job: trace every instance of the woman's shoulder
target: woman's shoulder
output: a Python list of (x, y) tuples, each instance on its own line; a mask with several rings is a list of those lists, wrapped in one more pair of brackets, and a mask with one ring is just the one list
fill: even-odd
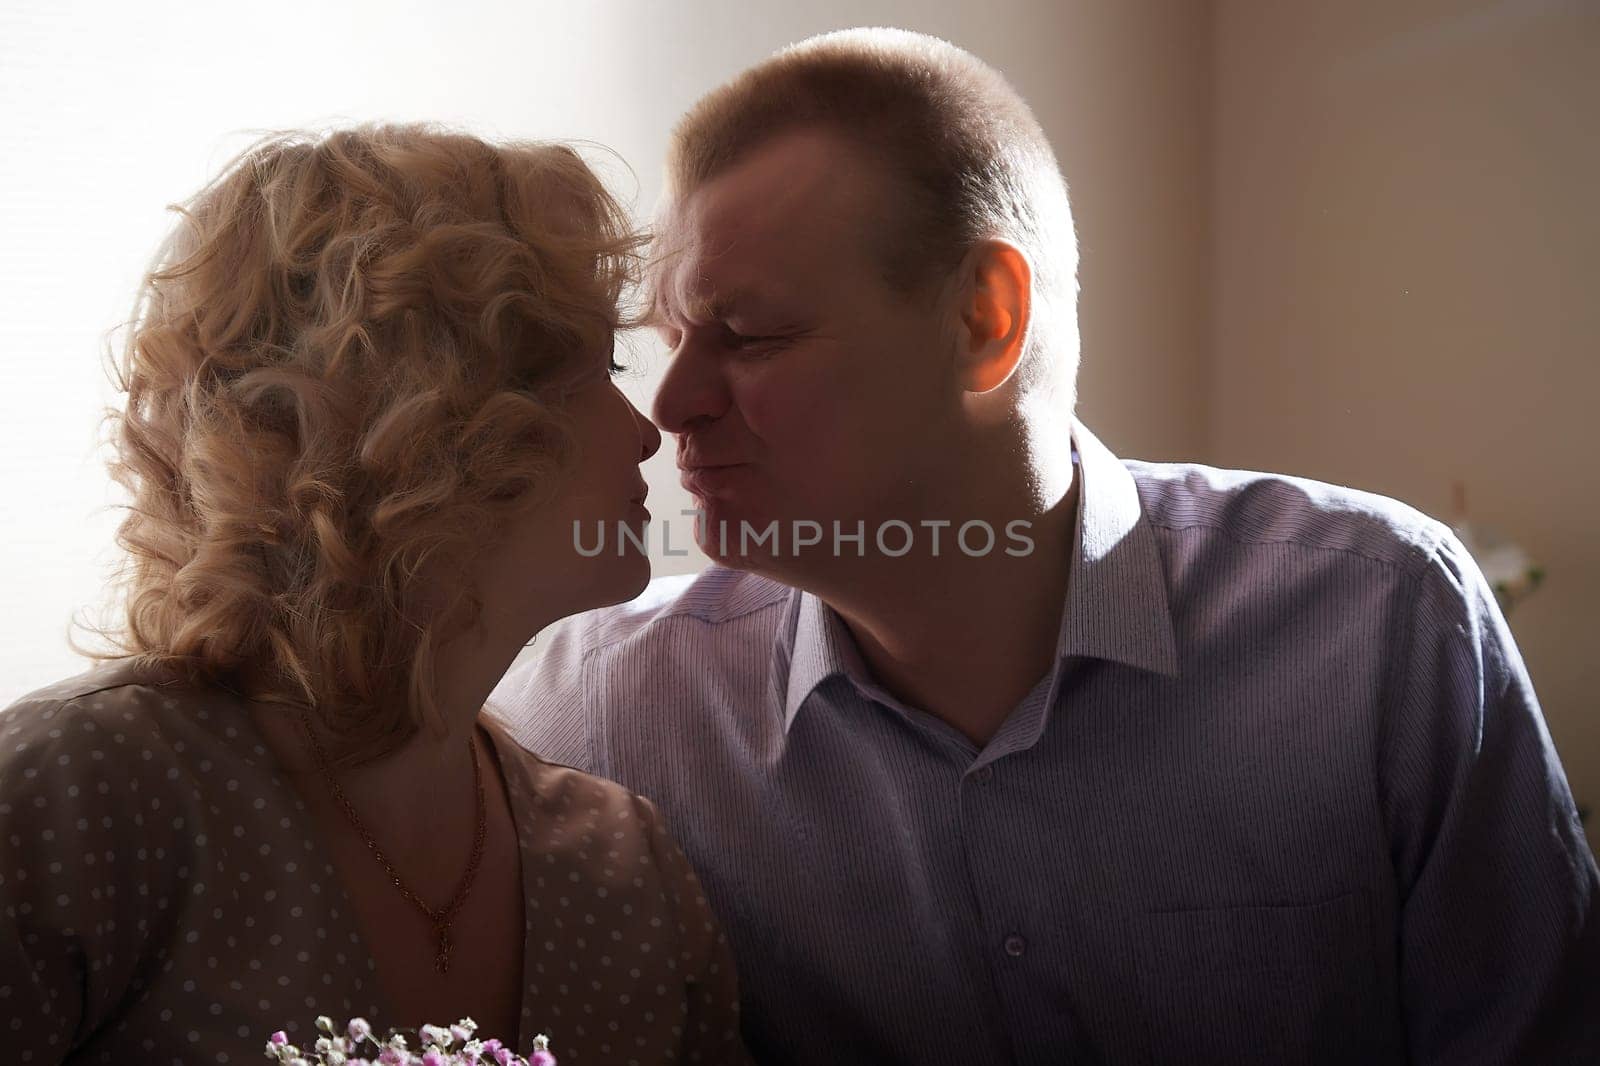
[[(722, 937), (698, 879), (660, 810), (648, 799), (615, 782), (578, 769), (551, 762), (506, 740), (501, 746), (516, 749), (508, 755), (507, 778), (521, 777), (521, 784), (513, 786), (513, 802), (519, 804), (517, 819), (525, 855), (533, 859), (531, 895), (554, 892), (558, 914), (581, 895), (584, 924), (618, 930), (641, 951), (664, 950), (664, 958), (686, 960), (710, 953)], [(561, 894), (561, 889), (578, 890), (571, 896)]]
[(14, 778), (13, 772), (48, 756), (62, 768), (70, 767), (74, 752), (98, 751), (116, 735), (124, 745), (131, 735), (144, 740), (157, 726), (145, 713), (151, 704), (160, 705), (158, 679), (128, 663), (109, 663), (30, 692), (0, 711), (0, 779)]
[(81, 930), (94, 926), (84, 915), (102, 905), (99, 894), (135, 886), (164, 903), (187, 873), (198, 828), (209, 810), (182, 767), (203, 745), (183, 730), (184, 710), (157, 678), (123, 664), (114, 664), (41, 688), (0, 711), (0, 819), (11, 831), (0, 843), (0, 865), (10, 877), (3, 894), (14, 906), (39, 905), (29, 920), (36, 936), (58, 927)]
[(25, 694), (0, 711), (0, 725), (8, 729), (50, 731), (42, 724), (60, 719), (102, 728), (119, 721), (135, 728), (144, 725), (159, 727), (161, 718), (189, 712), (198, 716), (209, 704), (218, 702), (217, 696), (200, 687), (189, 684), (166, 671), (129, 661), (111, 661)]
[(172, 679), (160, 672), (126, 660), (102, 662), (81, 673), (36, 689), (18, 698), (0, 712), (9, 715), (32, 708), (56, 706), (93, 697), (100, 697), (99, 702), (104, 702), (107, 695), (129, 687), (161, 686), (172, 684)]
[(141, 790), (153, 797), (169, 794), (189, 798), (196, 771), (269, 761), (236, 700), (226, 692), (189, 684), (165, 672), (126, 662), (111, 662), (31, 692), (0, 711), (0, 796), (15, 802), (19, 792), (75, 793), (91, 783), (101, 795), (117, 795), (126, 803), (129, 791)]
[(497, 746), (514, 790), (513, 798), (529, 816), (522, 834), (536, 847), (583, 861), (595, 861), (603, 869), (625, 866), (637, 871), (646, 866), (677, 866), (678, 848), (660, 811), (650, 800), (618, 783), (577, 768), (551, 761), (518, 745), (502, 729)]
[(649, 800), (618, 783), (578, 768), (547, 759), (519, 745), (502, 730), (498, 747), (503, 757), (514, 764), (540, 806), (557, 808), (587, 821), (598, 820), (628, 824), (636, 828), (652, 828), (660, 821), (660, 814)]

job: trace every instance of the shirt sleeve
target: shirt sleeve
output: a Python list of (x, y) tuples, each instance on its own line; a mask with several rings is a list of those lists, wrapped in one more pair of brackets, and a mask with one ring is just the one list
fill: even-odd
[(1593, 1061), (1600, 1050), (1600, 877), (1578, 821), (1575, 806), (1519, 652), (1487, 583), (1460, 543), (1448, 536), (1417, 577), (1403, 632), (1398, 634), (1381, 778), (1391, 850), (1400, 892), (1400, 988), (1413, 1062), (1459, 1066)]
[(131, 801), (146, 801), (113, 735), (69, 701), (24, 701), (0, 713), (0, 1032), (9, 1062), (59, 1063), (113, 1016), (128, 996), (139, 993), (154, 943), (163, 936), (174, 912), (156, 912), (145, 903), (172, 896), (171, 855), (158, 839), (134, 841), (130, 836)]
[(690, 862), (666, 830), (661, 813), (647, 800), (640, 798), (641, 816), (649, 827), (652, 853), (677, 916), (678, 970), (684, 978), (687, 1007), (679, 1062), (712, 1066), (743, 1066), (752, 1062), (740, 1034), (740, 1006), (736, 969), (729, 944)]

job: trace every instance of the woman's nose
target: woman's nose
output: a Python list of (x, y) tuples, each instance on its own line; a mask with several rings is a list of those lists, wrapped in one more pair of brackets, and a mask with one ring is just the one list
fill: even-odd
[(642, 463), (658, 452), (662, 442), (661, 432), (649, 418), (628, 400), (630, 410), (638, 426), (641, 440), (641, 450), (638, 462)]

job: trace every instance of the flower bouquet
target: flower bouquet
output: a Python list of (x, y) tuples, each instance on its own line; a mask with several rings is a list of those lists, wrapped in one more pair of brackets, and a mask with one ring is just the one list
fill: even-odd
[(557, 1060), (549, 1050), (548, 1039), (542, 1034), (534, 1038), (531, 1057), (526, 1058), (505, 1047), (499, 1039), (480, 1040), (475, 1037), (477, 1025), (471, 1018), (464, 1018), (450, 1027), (423, 1025), (417, 1033), (417, 1047), (413, 1050), (403, 1033), (393, 1030), (382, 1040), (375, 1037), (366, 1019), (352, 1018), (341, 1036), (329, 1016), (319, 1016), (314, 1024), (321, 1034), (309, 1051), (290, 1044), (284, 1031), (273, 1032), (265, 1048), (265, 1056), (285, 1066), (556, 1066)]

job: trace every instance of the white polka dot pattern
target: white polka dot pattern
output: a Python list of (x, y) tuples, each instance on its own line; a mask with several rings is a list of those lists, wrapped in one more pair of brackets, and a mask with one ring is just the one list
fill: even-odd
[[(240, 705), (227, 696), (156, 684), (117, 664), (34, 693), (0, 713), (0, 1038), (6, 1063), (208, 1063), (257, 1061), (267, 1034), (279, 1027), (306, 1044), (314, 1015), (367, 1016), (379, 1029), (441, 1019), (390, 1019), (348, 900), (291, 790)], [(697, 880), (652, 806), (608, 781), (538, 761), (495, 729), (517, 829), (526, 899), (523, 1032), (549, 1032), (564, 1066), (610, 1063), (740, 1062), (736, 986), (728, 949)]]

